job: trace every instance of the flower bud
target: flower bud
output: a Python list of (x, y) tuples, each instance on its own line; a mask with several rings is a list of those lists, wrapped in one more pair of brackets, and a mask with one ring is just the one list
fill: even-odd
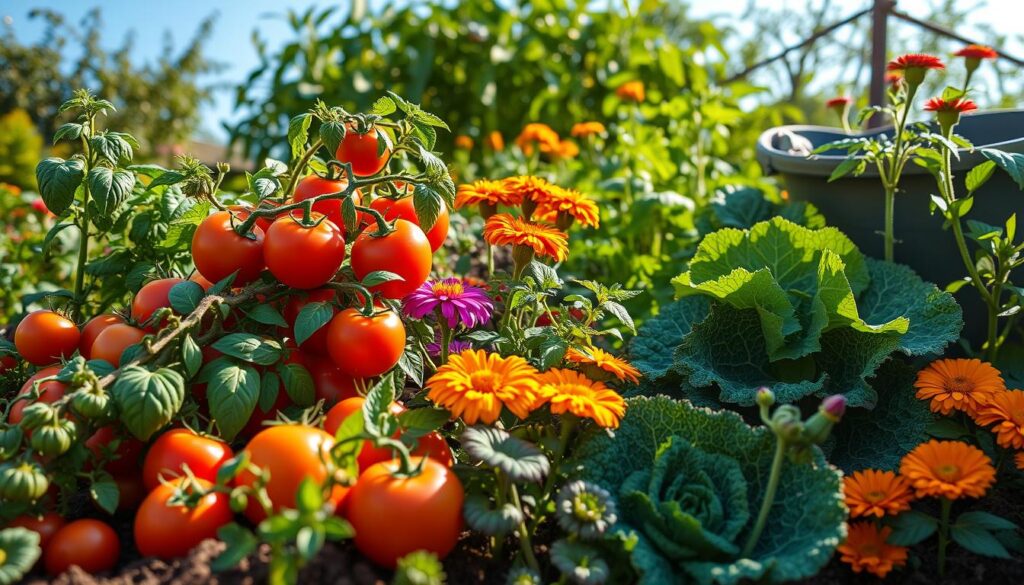
[(833, 395), (823, 400), (818, 412), (809, 418), (805, 426), (805, 438), (808, 443), (821, 444), (826, 440), (835, 424), (839, 422), (846, 408), (846, 398), (841, 395)]
[(756, 399), (758, 406), (771, 407), (775, 402), (775, 395), (768, 387), (762, 387), (757, 390)]

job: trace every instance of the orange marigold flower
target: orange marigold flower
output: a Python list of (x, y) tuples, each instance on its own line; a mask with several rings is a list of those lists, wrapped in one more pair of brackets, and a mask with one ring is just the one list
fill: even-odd
[(606, 127), (600, 122), (593, 121), (574, 124), (571, 130), (571, 134), (573, 137), (584, 138), (596, 135), (602, 135), (606, 134)]
[(592, 419), (603, 428), (618, 428), (620, 420), (624, 416), (626, 407), (624, 399), (617, 393), (600, 382), (593, 381), (580, 373), (572, 370), (553, 368), (540, 374), (540, 401), (538, 406), (549, 403), (553, 414), (570, 413), (578, 417)]
[(983, 45), (971, 44), (954, 53), (954, 56), (962, 57), (970, 59), (976, 59), (980, 60), (985, 59), (996, 59), (998, 56), (998, 52), (991, 47)]
[(565, 358), (568, 362), (583, 365), (590, 365), (611, 375), (621, 381), (629, 381), (635, 384), (639, 382), (640, 372), (628, 362), (597, 347), (589, 346), (582, 349), (570, 348), (566, 354)]
[(600, 220), (600, 214), (596, 203), (583, 194), (576, 190), (553, 186), (541, 200), (534, 199), (537, 203), (536, 216), (546, 220), (553, 219), (559, 229), (567, 229), (573, 219), (586, 227), (598, 227)]
[(503, 135), (498, 131), (493, 131), (488, 135), (487, 142), (487, 146), (491, 149), (495, 151), (503, 151), (505, 147), (505, 143)]
[(1017, 468), (1024, 471), (1024, 452), (1020, 452), (1015, 455), (1015, 463)]
[(503, 181), (490, 180), (482, 179), (469, 184), (460, 185), (458, 189), (455, 204), (456, 209), (475, 204), (481, 204), (495, 207), (500, 205), (515, 206), (521, 204), (521, 196), (509, 190)]
[(528, 156), (533, 154), (535, 146), (539, 147), (541, 151), (550, 153), (557, 152), (560, 142), (560, 136), (549, 126), (542, 123), (529, 123), (523, 129), (519, 135), (515, 140), (515, 144)]
[(454, 144), (457, 149), (468, 150), (472, 149), (474, 145), (474, 141), (470, 136), (466, 135), (457, 135)]
[(873, 516), (880, 518), (886, 515), (895, 515), (910, 508), (909, 504), (915, 498), (908, 480), (890, 471), (881, 471), (868, 469), (856, 472), (845, 477), (843, 489), (846, 503), (850, 511), (851, 518)]
[(517, 196), (520, 202), (529, 200), (538, 203), (546, 200), (557, 187), (543, 178), (530, 175), (521, 175), (523, 176), (508, 177), (502, 181), (506, 189)]
[(577, 144), (570, 140), (562, 140), (559, 144), (557, 150), (554, 154), (559, 158), (567, 159), (570, 158), (574, 158), (579, 155), (580, 150)]
[(976, 105), (972, 100), (962, 98), (951, 100), (945, 100), (939, 97), (933, 97), (926, 102), (924, 109), (928, 111), (943, 112), (953, 112), (962, 113), (972, 111), (977, 109)]
[(560, 262), (565, 259), (568, 253), (568, 236), (562, 231), (550, 226), (529, 223), (520, 217), (515, 217), (506, 213), (492, 215), (486, 222), (484, 229), (484, 238), (490, 245), (503, 245), (520, 246), (532, 249), (536, 255), (551, 257)]
[(866, 571), (880, 578), (884, 578), (895, 566), (905, 566), (908, 553), (907, 548), (888, 544), (887, 540), (893, 530), (888, 527), (880, 528), (871, 522), (862, 521), (850, 524), (846, 542), (838, 547), (841, 557), (841, 561), (850, 565), (855, 574)]
[(996, 434), (999, 446), (1018, 450), (1024, 449), (1024, 390), (1010, 390), (1008, 391), (994, 393), (987, 404), (979, 406), (975, 419), (980, 426), (996, 425), (991, 429)]
[(834, 109), (844, 109), (849, 106), (853, 103), (853, 98), (846, 96), (839, 96), (827, 100), (825, 104), (827, 108)]
[(616, 90), (616, 94), (620, 99), (639, 103), (645, 101), (645, 88), (643, 82), (634, 80), (625, 83), (619, 86)]
[(447, 364), (441, 366), (427, 382), (428, 398), (437, 404), (451, 411), (454, 416), (462, 418), (466, 424), (471, 425), (481, 421), (490, 425), (499, 418), (503, 406), (520, 418), (526, 418), (537, 404), (539, 395), (538, 372), (522, 358), (518, 356), (503, 357), (480, 350), (466, 350), (458, 354), (450, 356)]
[(1005, 384), (999, 371), (990, 364), (976, 359), (942, 359), (933, 362), (927, 367), (919, 372), (915, 384), (917, 398), (931, 401), (930, 406), (932, 411), (947, 415), (954, 410), (960, 410), (972, 415), (976, 412), (978, 405), (987, 403), (993, 393), (1005, 391)]
[(995, 480), (995, 470), (990, 460), (980, 449), (959, 441), (944, 441), (932, 440), (918, 446), (902, 458), (899, 472), (909, 480), (918, 497), (936, 496), (953, 500), (963, 497), (981, 498)]

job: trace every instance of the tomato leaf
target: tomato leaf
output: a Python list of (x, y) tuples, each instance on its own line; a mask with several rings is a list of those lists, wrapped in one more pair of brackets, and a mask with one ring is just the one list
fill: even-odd
[(346, 135), (346, 129), (345, 125), (339, 122), (330, 121), (322, 124), (319, 130), (320, 139), (328, 150), (333, 159), (335, 154)]
[(66, 160), (59, 158), (51, 157), (40, 162), (36, 168), (36, 178), (40, 193), (47, 207), (52, 213), (59, 215), (68, 209), (74, 200), (76, 190), (84, 178), (84, 163), (79, 159)]
[(211, 416), (216, 423), (222, 437), (229, 442), (245, 427), (255, 409), (260, 395), (260, 377), (256, 369), (248, 365), (223, 362), (211, 374), (207, 389), (208, 402)]
[(422, 357), (418, 352), (407, 349), (401, 356), (398, 364), (400, 369), (410, 378), (414, 381), (416, 385), (422, 387), (423, 383), (424, 366)]
[(252, 320), (262, 324), (271, 325), (282, 327), (287, 327), (287, 322), (278, 310), (272, 306), (267, 304), (259, 304), (250, 309), (245, 311), (246, 315)]
[(418, 438), (438, 429), (450, 420), (452, 414), (445, 409), (433, 408), (417, 408), (405, 411), (398, 416), (399, 424), (403, 430), (403, 436), (409, 436), (413, 438)]
[(94, 167), (89, 172), (87, 181), (92, 199), (96, 206), (96, 210), (104, 216), (108, 216), (118, 209), (128, 198), (131, 193), (135, 183), (135, 177), (132, 173), (120, 170), (114, 171), (105, 167)]
[(187, 315), (195, 310), (205, 293), (203, 289), (198, 283), (188, 280), (175, 285), (169, 290), (168, 297), (172, 308), (178, 313), (182, 315)]
[(146, 441), (158, 430), (170, 422), (183, 404), (185, 396), (185, 381), (179, 373), (169, 368), (161, 368), (153, 372), (137, 366), (130, 366), (123, 369), (114, 384), (111, 393), (120, 413), (121, 421), (129, 431), (140, 440)]
[(441, 196), (438, 192), (423, 184), (417, 184), (413, 194), (413, 202), (417, 219), (424, 232), (428, 232), (434, 226), (441, 211), (443, 203)]
[(365, 287), (369, 288), (382, 283), (393, 281), (404, 281), (405, 279), (401, 276), (392, 272), (381, 270), (368, 273), (362, 280), (360, 284)]
[(109, 474), (103, 474), (93, 480), (89, 489), (90, 496), (97, 506), (109, 514), (115, 514), (119, 502), (120, 492), (117, 484)]
[(322, 492), (320, 486), (307, 475), (300, 483), (296, 498), (297, 509), (300, 513), (309, 514), (319, 511), (323, 504)]
[(224, 551), (213, 560), (210, 564), (211, 569), (216, 572), (221, 572), (235, 567), (244, 559), (254, 552), (259, 544), (259, 540), (253, 533), (236, 523), (231, 523), (220, 528), (217, 533), (218, 538), (227, 545)]
[(342, 199), (342, 212), (345, 231), (346, 234), (353, 234), (357, 232), (358, 224), (358, 216), (353, 195)]
[(970, 169), (966, 177), (965, 182), (968, 194), (971, 194), (978, 189), (988, 181), (994, 173), (996, 166), (995, 162), (988, 160)]
[(183, 340), (181, 349), (182, 355), (182, 361), (189, 376), (194, 378), (201, 368), (203, 358), (201, 350), (196, 342), (190, 334), (186, 334)]
[(373, 436), (384, 437), (390, 436), (394, 431), (396, 426), (393, 416), (390, 412), (390, 406), (395, 398), (395, 389), (394, 376), (389, 374), (384, 376), (380, 381), (371, 388), (367, 395), (362, 409), (364, 421), (364, 427), (367, 433)]
[(288, 364), (283, 364), (278, 370), (285, 387), (285, 389), (290, 399), (299, 406), (304, 407), (312, 405), (315, 400), (315, 392), (313, 380), (308, 370), (300, 364), (292, 363)]
[(387, 96), (382, 96), (376, 100), (367, 113), (383, 116), (387, 116), (395, 112), (397, 107), (393, 99)]
[(58, 128), (53, 137), (53, 143), (56, 143), (62, 140), (77, 141), (81, 136), (83, 129), (82, 123), (65, 123)]
[(213, 348), (225, 354), (248, 362), (266, 366), (271, 365), (279, 361), (283, 354), (283, 349), (279, 342), (246, 333), (231, 333), (218, 340), (213, 344)]
[(300, 528), (297, 534), (295, 542), (298, 553), (306, 562), (312, 559), (322, 548), (326, 540), (323, 527), (318, 525), (307, 525)]
[(313, 302), (305, 305), (300, 311), (296, 318), (294, 327), (295, 339), (296, 344), (301, 345), (322, 327), (326, 325), (334, 317), (334, 312), (333, 308), (329, 303), (323, 302)]
[[(291, 150), (291, 155), (292, 159), (297, 159), (303, 154), (308, 137), (308, 132), (312, 119), (312, 114), (308, 113), (303, 113), (292, 118), (289, 124), (288, 135), (288, 140)], [(299, 169), (300, 174), (303, 169)]]
[(261, 379), (260, 392), (258, 403), (259, 410), (264, 413), (269, 413), (273, 407), (277, 400), (280, 389), (281, 380), (277, 373), (271, 371), (265, 373)]
[(1011, 176), (1020, 189), (1024, 189), (1024, 154), (1018, 153), (1010, 153), (995, 149), (989, 149), (983, 148), (979, 150), (985, 157), (996, 164)]

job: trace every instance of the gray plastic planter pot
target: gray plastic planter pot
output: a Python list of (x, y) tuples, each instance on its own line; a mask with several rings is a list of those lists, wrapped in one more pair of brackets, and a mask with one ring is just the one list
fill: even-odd
[[(793, 125), (769, 129), (760, 136), (757, 145), (757, 158), (767, 174), (779, 174), (792, 200), (811, 202), (823, 213), (829, 224), (842, 230), (869, 256), (883, 258), (884, 191), (875, 168), (871, 165), (861, 177), (846, 177), (828, 184), (828, 177), (845, 158), (844, 151), (830, 151), (809, 159), (808, 152), (818, 146), (848, 136), (839, 129), (819, 126)], [(942, 215), (929, 213), (930, 195), (937, 192), (933, 177), (923, 168), (912, 163), (906, 167), (895, 202), (896, 261), (910, 266), (924, 279), (943, 287), (966, 274), (951, 233), (943, 229)], [(1024, 153), (1024, 110), (998, 110), (963, 116), (955, 131), (969, 140), (978, 148), (995, 148), (1009, 152)], [(975, 193), (975, 201), (968, 218), (1000, 226), (1013, 212), (1024, 216), (1024, 195), (1006, 173), (997, 170), (990, 180)], [(974, 290), (965, 286), (957, 295), (965, 313), (965, 336), (976, 344), (984, 338), (985, 319), (983, 305)], [(968, 170), (985, 160), (980, 153), (960, 149), (960, 160), (953, 161), (957, 194), (965, 194), (964, 179)], [(892, 126), (888, 126), (854, 135), (869, 136), (892, 132)]]

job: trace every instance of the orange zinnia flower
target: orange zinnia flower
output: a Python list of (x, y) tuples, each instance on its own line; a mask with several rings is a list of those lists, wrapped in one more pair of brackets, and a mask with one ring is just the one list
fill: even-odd
[(998, 56), (998, 52), (991, 47), (983, 45), (971, 44), (954, 53), (954, 56), (980, 60), (985, 59), (996, 59)]
[(1024, 390), (1011, 390), (1003, 392), (994, 393), (988, 403), (979, 407), (975, 419), (978, 425), (983, 426), (996, 425), (991, 429), (997, 436), (997, 441), (1000, 446), (1017, 450), (1024, 449)]
[(887, 68), (888, 71), (898, 71), (902, 72), (907, 83), (914, 87), (918, 86), (922, 82), (928, 70), (933, 69), (940, 70), (946, 68), (941, 60), (935, 56), (924, 54), (905, 54), (888, 63)]
[(995, 480), (995, 470), (990, 460), (980, 449), (959, 441), (942, 441), (932, 440), (916, 447), (901, 460), (900, 473), (909, 480), (918, 497), (935, 496), (953, 500), (963, 497), (981, 497)]
[(529, 223), (518, 217), (505, 213), (492, 215), (487, 221), (484, 228), (484, 238), (490, 245), (507, 245), (530, 248), (536, 255), (552, 257), (557, 261), (563, 261), (568, 253), (568, 236), (560, 230), (549, 226)]
[(468, 205), (477, 204), (489, 206), (495, 208), (500, 205), (515, 206), (521, 204), (521, 197), (508, 189), (503, 181), (488, 180), (484, 179), (476, 181), (470, 184), (459, 185), (455, 202), (455, 208), (459, 209)]
[(560, 136), (549, 126), (542, 123), (529, 123), (523, 129), (515, 141), (515, 144), (528, 156), (533, 154), (535, 146), (539, 147), (541, 151), (550, 153), (557, 152), (560, 144)]
[(846, 542), (838, 547), (841, 557), (841, 561), (850, 565), (855, 574), (866, 571), (880, 578), (884, 578), (895, 566), (905, 566), (908, 553), (907, 548), (888, 544), (887, 540), (893, 530), (888, 527), (880, 528), (873, 523), (863, 521), (850, 524)]
[(427, 382), (428, 398), (437, 404), (451, 411), (454, 416), (462, 418), (466, 424), (471, 425), (481, 421), (490, 425), (499, 418), (503, 406), (520, 418), (526, 418), (537, 405), (539, 388), (537, 371), (522, 358), (518, 356), (503, 357), (481, 350), (467, 350), (449, 357), (449, 362), (440, 367)]
[(606, 128), (602, 123), (594, 121), (574, 124), (571, 130), (571, 135), (580, 138), (585, 138), (590, 136), (606, 134)]
[(853, 98), (846, 96), (841, 96), (833, 98), (827, 100), (825, 104), (827, 108), (832, 109), (837, 109), (842, 110), (849, 106), (853, 103)]
[(926, 102), (924, 109), (928, 111), (943, 112), (954, 112), (961, 113), (976, 110), (977, 106), (972, 100), (963, 98), (951, 100), (945, 100), (940, 97), (933, 97)]
[(470, 136), (466, 135), (458, 135), (455, 139), (454, 145), (458, 149), (467, 150), (471, 150), (474, 145), (474, 141)]
[(519, 198), (519, 202), (526, 201), (531, 201), (538, 203), (547, 199), (556, 188), (556, 186), (544, 179), (540, 177), (529, 175), (518, 176), (505, 178), (502, 182), (505, 188)]
[(617, 428), (626, 408), (624, 399), (613, 390), (606, 387), (603, 383), (594, 381), (575, 371), (564, 369), (553, 368), (540, 374), (540, 398), (538, 406), (549, 402), (553, 414), (570, 413), (578, 417), (592, 419), (603, 428)]
[(596, 347), (589, 346), (579, 350), (571, 347), (566, 354), (565, 359), (569, 362), (593, 367), (606, 373), (621, 381), (629, 381), (635, 384), (639, 382), (640, 372), (633, 366), (626, 361)]
[(621, 99), (625, 101), (630, 101), (639, 103), (645, 101), (645, 89), (644, 84), (640, 81), (629, 81), (619, 86), (616, 90), (616, 95)]
[(1024, 452), (1015, 454), (1015, 463), (1017, 468), (1024, 471)]
[(554, 154), (559, 158), (574, 158), (579, 155), (579, 148), (577, 144), (570, 140), (562, 140), (559, 144), (557, 150)]
[(887, 514), (895, 515), (910, 508), (909, 503), (915, 498), (907, 480), (891, 471), (881, 471), (868, 469), (855, 472), (851, 475), (845, 477), (843, 489), (846, 503), (850, 511), (851, 518), (866, 516), (874, 516), (881, 518)]
[(503, 151), (505, 147), (505, 143), (504, 138), (499, 131), (492, 131), (488, 136), (487, 142), (487, 146), (495, 151)]
[(916, 395), (919, 399), (931, 401), (930, 407), (932, 411), (947, 415), (954, 410), (960, 410), (973, 415), (979, 405), (987, 403), (993, 393), (1005, 391), (1005, 384), (998, 370), (988, 363), (975, 359), (941, 359), (933, 362), (926, 368), (918, 373), (915, 383)]
[(587, 227), (598, 227), (600, 219), (599, 210), (595, 202), (576, 190), (552, 186), (543, 199), (537, 200), (536, 216), (544, 220), (552, 220), (559, 229), (567, 229), (574, 219)]

